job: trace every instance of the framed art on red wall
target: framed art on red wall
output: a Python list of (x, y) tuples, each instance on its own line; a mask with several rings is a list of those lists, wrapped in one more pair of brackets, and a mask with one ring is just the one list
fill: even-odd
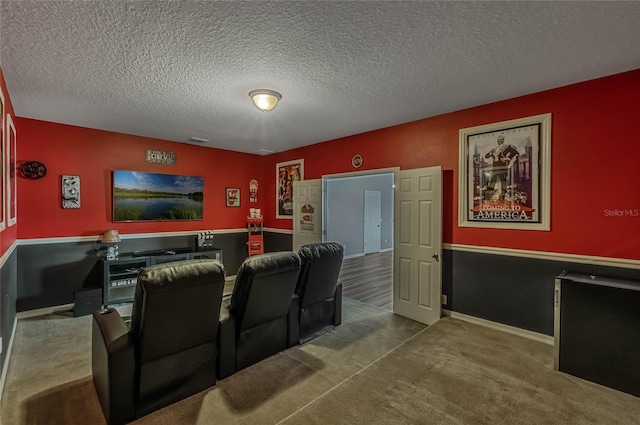
[(293, 219), (293, 181), (304, 180), (304, 159), (299, 159), (292, 161), (284, 162), (276, 164), (276, 218), (283, 219)]
[(463, 129), (460, 130), (459, 197), (459, 226), (510, 229), (550, 230), (549, 216), (550, 210), (550, 140), (551, 114), (546, 114)]
[(16, 163), (16, 150), (17, 146), (16, 141), (16, 130), (11, 115), (6, 114), (6, 118), (7, 122), (6, 127), (6, 133), (5, 137), (6, 143), (4, 151), (5, 159), (5, 166), (6, 170), (5, 174), (6, 184), (6, 218), (8, 227), (16, 224), (17, 220), (17, 186)]
[(113, 194), (113, 222), (160, 221), (203, 220), (204, 198), (204, 177), (194, 176), (174, 175), (114, 169), (112, 190)]
[(0, 90), (0, 197), (1, 201), (0, 218), (0, 231), (5, 230), (5, 218), (6, 202), (4, 182), (5, 156), (6, 149), (5, 148), (5, 100), (2, 90)]
[(240, 207), (240, 188), (226, 188), (226, 206), (229, 207)]

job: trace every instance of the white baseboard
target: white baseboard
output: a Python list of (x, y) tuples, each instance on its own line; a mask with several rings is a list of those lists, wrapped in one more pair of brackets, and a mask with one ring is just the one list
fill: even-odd
[(554, 337), (547, 335), (511, 326), (465, 314), (443, 309), (442, 311), (443, 315), (452, 318), (487, 327), (505, 332), (540, 342), (550, 345), (554, 345)]
[(3, 362), (2, 370), (0, 378), (0, 401), (1, 403), (4, 390), (10, 359), (16, 331), (17, 325), (17, 319), (16, 319), (13, 326), (9, 343), (7, 348), (7, 352), (4, 363)]
[(16, 319), (22, 319), (40, 316), (57, 313), (65, 311), (73, 310), (74, 305), (73, 303), (69, 304), (55, 306), (38, 309), (31, 310), (19, 312), (16, 315)]
[[(358, 253), (354, 254), (346, 255), (345, 254), (344, 259), (348, 259), (352, 258), (361, 257), (366, 255), (368, 254), (361, 253)], [(393, 248), (388, 248), (378, 251), (378, 253), (388, 252), (393, 251)]]

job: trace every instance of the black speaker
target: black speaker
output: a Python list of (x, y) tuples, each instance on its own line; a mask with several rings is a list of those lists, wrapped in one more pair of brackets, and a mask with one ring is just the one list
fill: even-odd
[(102, 288), (88, 288), (74, 291), (74, 304), (73, 313), (74, 317), (82, 316), (90, 314), (97, 310), (101, 309), (102, 305)]

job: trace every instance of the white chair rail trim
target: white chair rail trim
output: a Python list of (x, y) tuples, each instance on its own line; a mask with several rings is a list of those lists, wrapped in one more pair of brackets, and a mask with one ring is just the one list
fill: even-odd
[(476, 253), (519, 257), (533, 259), (568, 262), (601, 266), (636, 269), (640, 269), (640, 260), (625, 259), (608, 257), (603, 257), (573, 254), (524, 250), (483, 246), (476, 246), (457, 244), (443, 244), (443, 249)]

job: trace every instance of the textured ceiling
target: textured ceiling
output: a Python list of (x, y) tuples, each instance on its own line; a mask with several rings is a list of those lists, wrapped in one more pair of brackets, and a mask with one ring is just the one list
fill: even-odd
[[(277, 152), (616, 73), (640, 68), (640, 2), (315, 2), (103, 1), (0, 1), (0, 61), (17, 116), (182, 142), (192, 137), (208, 139), (207, 146), (252, 153), (262, 149)], [(277, 90), (284, 96), (274, 111), (265, 113), (255, 109), (247, 94), (256, 87)]]

